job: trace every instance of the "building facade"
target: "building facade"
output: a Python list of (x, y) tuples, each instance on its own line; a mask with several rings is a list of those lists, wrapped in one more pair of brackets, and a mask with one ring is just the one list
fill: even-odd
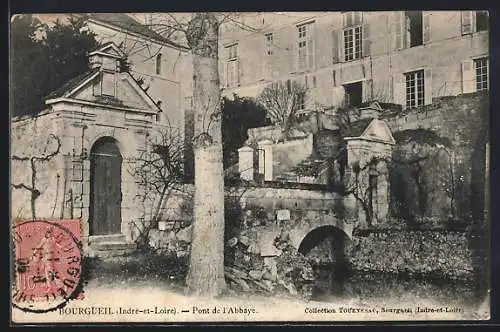
[(184, 100), (188, 100), (185, 95), (192, 96), (191, 92), (185, 90), (183, 82), (186, 63), (190, 64), (188, 50), (184, 47), (172, 40), (164, 37), (138, 21), (131, 16), (123, 13), (88, 14), (87, 28), (96, 34), (96, 39), (102, 43), (113, 42), (119, 46), (127, 56), (130, 66), (130, 72), (136, 79), (141, 81), (143, 87), (152, 98), (160, 107), (159, 121), (163, 124), (184, 130)]
[(220, 42), (220, 70), (225, 94), (255, 97), (271, 82), (292, 80), (300, 82), (309, 88), (309, 96), (303, 105), (306, 110), (318, 105), (325, 109), (334, 108), (342, 105), (357, 106), (364, 102), (375, 101), (399, 104), (405, 108), (430, 104), (434, 98), (484, 90), (488, 89), (489, 70), (488, 59), (488, 13), (479, 11), (379, 11), (369, 12), (250, 13), (243, 15), (239, 24), (228, 24), (222, 27)]

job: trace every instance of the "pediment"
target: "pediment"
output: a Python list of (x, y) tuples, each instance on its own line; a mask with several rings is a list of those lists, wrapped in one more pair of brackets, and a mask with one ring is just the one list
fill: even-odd
[(395, 144), (396, 142), (393, 136), (389, 127), (385, 121), (377, 119), (373, 119), (361, 135), (360, 137), (378, 140), (392, 144)]
[[(141, 87), (129, 73), (112, 73), (98, 71), (92, 75), (89, 75), (85, 80), (81, 81), (79, 85), (67, 90), (58, 97), (76, 101), (93, 103), (104, 108), (108, 107), (121, 108), (127, 110), (151, 113), (158, 113), (160, 109), (147, 93)], [(46, 101), (49, 104), (55, 102), (59, 99), (55, 98)]]

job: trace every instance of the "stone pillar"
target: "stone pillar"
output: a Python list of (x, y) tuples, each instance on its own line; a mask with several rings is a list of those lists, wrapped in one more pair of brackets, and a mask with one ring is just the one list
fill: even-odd
[[(382, 222), (386, 220), (389, 215), (390, 190), (389, 183), (390, 183), (388, 166), (386, 162), (379, 162), (376, 167), (377, 175), (377, 187), (375, 193), (377, 197), (377, 204), (376, 215), (374, 215), (377, 221)], [(392, 145), (391, 150), (392, 152)]]
[[(388, 216), (389, 212), (389, 177), (387, 163), (386, 161), (390, 160), (394, 143), (368, 139), (360, 137), (346, 139), (347, 143), (348, 159), (348, 174), (350, 174), (349, 182), (347, 186), (349, 191), (354, 193), (356, 200), (356, 211), (358, 222), (362, 225), (375, 224), (384, 222)], [(372, 220), (368, 220), (365, 210), (370, 206), (372, 207)], [(371, 164), (375, 157), (377, 162)], [(371, 188), (370, 183), (377, 187)], [(358, 187), (354, 188), (357, 182)], [(356, 175), (358, 178), (356, 183)], [(370, 203), (370, 196), (372, 199)]]
[(258, 141), (259, 153), (259, 173), (264, 173), (264, 181), (273, 181), (273, 155), (272, 146), (273, 142), (270, 140), (264, 140), (259, 142)]
[(239, 168), (240, 178), (243, 180), (254, 181), (254, 149), (248, 146), (244, 146), (238, 149), (239, 158), (239, 162), (238, 166)]

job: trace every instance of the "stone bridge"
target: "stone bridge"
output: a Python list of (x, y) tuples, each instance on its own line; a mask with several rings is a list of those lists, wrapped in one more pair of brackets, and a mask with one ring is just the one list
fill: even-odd
[(257, 242), (261, 256), (268, 257), (277, 255), (278, 251), (274, 245), (274, 241), (279, 235), (287, 234), (291, 245), (299, 250), (305, 238), (313, 232), (326, 236), (332, 234), (346, 238), (351, 239), (354, 226), (356, 222), (356, 209), (351, 197), (345, 197), (332, 191), (290, 188), (254, 187), (239, 191), (238, 196), (231, 196), (238, 198), (242, 214), (243, 234), (249, 234)]

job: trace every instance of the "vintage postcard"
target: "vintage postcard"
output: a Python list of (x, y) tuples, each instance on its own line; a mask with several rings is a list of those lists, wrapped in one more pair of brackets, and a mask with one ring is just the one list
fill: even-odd
[(487, 11), (455, 11), (126, 13), (18, 14), (11, 17), (10, 29), (11, 107), (11, 321), (15, 323), (94, 323), (285, 322), (489, 320), (490, 316), (489, 69), (489, 15)]

